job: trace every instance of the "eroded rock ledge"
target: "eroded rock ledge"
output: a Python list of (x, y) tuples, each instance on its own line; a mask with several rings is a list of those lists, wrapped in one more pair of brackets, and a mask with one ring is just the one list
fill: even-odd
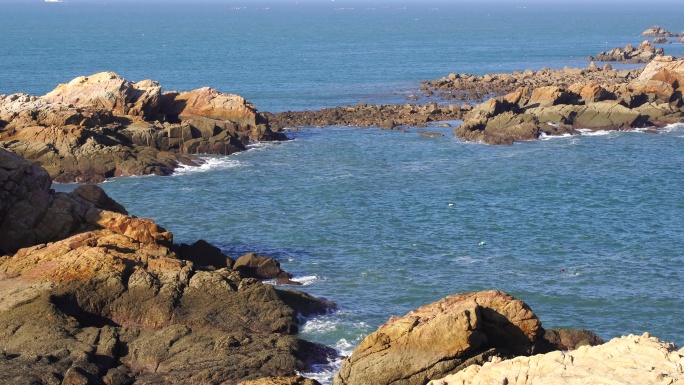
[[(154, 384), (232, 384), (265, 377), (293, 376), (317, 363), (324, 363), (335, 354), (332, 349), (296, 338), (298, 316), (325, 313), (332, 304), (298, 291), (277, 289), (252, 277), (283, 277), (279, 266), (256, 255), (249, 255), (234, 269), (233, 261), (205, 241), (177, 247), (173, 242), (173, 235), (151, 220), (132, 217), (97, 186), (81, 186), (68, 195), (49, 190), (51, 182), (46, 171), (10, 152), (0, 149), (0, 383), (30, 384), (94, 384), (123, 385), (135, 383)], [(309, 380), (292, 377), (281, 383), (314, 384)]]
[(266, 119), (248, 102), (238, 95), (224, 94), (207, 87), (188, 92), (162, 92), (159, 83), (149, 80), (131, 82), (110, 71), (77, 78), (66, 84), (62, 84), (44, 96), (38, 97), (24, 94), (0, 95), (0, 148), (8, 149), (42, 165), (55, 181), (99, 182), (108, 177), (151, 174), (168, 175), (180, 164), (193, 165), (193, 154), (229, 154), (246, 149), (245, 145), (252, 141), (285, 140), (285, 135), (271, 130)]

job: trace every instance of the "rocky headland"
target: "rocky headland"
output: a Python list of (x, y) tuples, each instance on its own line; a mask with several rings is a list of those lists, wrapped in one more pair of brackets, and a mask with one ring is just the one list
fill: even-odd
[(241, 96), (222, 93), (207, 87), (187, 92), (163, 91), (158, 83), (150, 80), (131, 82), (109, 71), (77, 78), (40, 97), (23, 94), (0, 95), (0, 148), (5, 148), (42, 165), (56, 182), (99, 182), (108, 177), (152, 174), (168, 175), (181, 164), (196, 165), (194, 154), (229, 154), (243, 150), (249, 142), (287, 139), (283, 134), (272, 131), (263, 115)]
[(640, 36), (645, 37), (673, 37), (684, 36), (684, 31), (680, 34), (671, 32), (666, 29), (659, 26), (659, 25), (655, 25), (650, 27), (641, 33)]
[(44, 169), (0, 148), (0, 382), (6, 384), (104, 384), (108, 385), (145, 384), (236, 384), (242, 381), (274, 377), (263, 384), (310, 384), (314, 382), (296, 376), (298, 371), (306, 371), (314, 364), (325, 363), (336, 354), (332, 349), (296, 338), (300, 315), (325, 314), (334, 304), (298, 291), (277, 289), (271, 285), (261, 283), (260, 278), (290, 278), (272, 259), (250, 253), (234, 261), (203, 240), (191, 245), (173, 245), (173, 235), (150, 220), (131, 216), (96, 185), (82, 185), (70, 194), (50, 191), (51, 179)]

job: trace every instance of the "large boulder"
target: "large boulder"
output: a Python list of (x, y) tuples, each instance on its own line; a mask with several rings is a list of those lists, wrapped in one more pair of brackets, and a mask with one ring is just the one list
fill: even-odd
[(684, 349), (677, 350), (674, 344), (662, 342), (646, 334), (640, 337), (631, 335), (614, 339), (603, 345), (590, 347), (584, 346), (572, 351), (558, 351), (530, 357), (519, 357), (509, 360), (494, 359), (490, 362), (471, 366), (460, 372), (447, 376), (443, 379), (431, 381), (430, 385), (516, 384), (529, 385), (564, 384), (572, 385), (595, 384), (637, 385), (646, 384), (684, 384)]
[(391, 319), (363, 340), (350, 357), (346, 358), (333, 381), (333, 385), (380, 385), (387, 384), (404, 385), (423, 384), (432, 379), (437, 379), (458, 371), (474, 362), (482, 362), (494, 356), (528, 355), (534, 352), (536, 342), (543, 333), (540, 321), (525, 303), (499, 290), (453, 295), (413, 311), (402, 317)]
[(103, 72), (87, 76), (82, 76), (74, 79), (68, 83), (61, 84), (52, 91), (42, 97), (42, 99), (51, 103), (61, 103), (101, 110), (111, 111), (115, 115), (139, 117), (146, 120), (157, 118), (161, 93), (161, 88), (158, 83), (150, 80), (144, 80), (137, 83), (128, 81), (112, 72)]

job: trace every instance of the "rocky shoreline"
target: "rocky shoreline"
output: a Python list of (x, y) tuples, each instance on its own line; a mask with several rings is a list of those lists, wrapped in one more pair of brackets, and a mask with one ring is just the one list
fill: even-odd
[(282, 134), (271, 130), (265, 118), (241, 96), (222, 93), (207, 87), (188, 92), (162, 92), (159, 83), (149, 80), (129, 82), (111, 71), (77, 78), (40, 97), (23, 94), (0, 95), (0, 147), (18, 153), (27, 159), (41, 164), (56, 182), (100, 182), (109, 177), (153, 174), (168, 175), (180, 165), (197, 165), (196, 154), (217, 154), (226, 155), (244, 150), (249, 142), (283, 140), (287, 138)]
[[(308, 126), (350, 126), (392, 129), (423, 127), (445, 120), (464, 120), (452, 130), (459, 139), (494, 144), (509, 144), (546, 135), (579, 134), (579, 129), (618, 130), (659, 127), (684, 121), (684, 60), (658, 54), (650, 43), (613, 52), (615, 57), (640, 50), (652, 54), (645, 69), (613, 70), (609, 64), (579, 69), (541, 70), (479, 76), (456, 74), (420, 84), (426, 95), (437, 95), (452, 104), (359, 105), (310, 111), (262, 113), (242, 97), (204, 88), (188, 92), (162, 92), (158, 83), (148, 80), (133, 83), (109, 72), (77, 78), (40, 97), (22, 94), (0, 95), (0, 379), (3, 383), (128, 385), (133, 384), (318, 384), (298, 375), (338, 357), (334, 349), (296, 337), (302, 317), (333, 312), (336, 304), (300, 291), (267, 285), (261, 280), (274, 279), (281, 285), (296, 285), (275, 260), (252, 253), (233, 259), (209, 243), (174, 244), (173, 235), (150, 219), (136, 218), (95, 185), (81, 185), (69, 194), (52, 191), (51, 182), (100, 182), (109, 177), (152, 174), (168, 175), (180, 165), (198, 165), (197, 154), (228, 154), (243, 151), (250, 142), (287, 140), (281, 129)], [(391, 384), (395, 385), (512, 383), (533, 384), (609, 381), (613, 383), (684, 383), (684, 350), (646, 335), (617, 338), (605, 343), (589, 330), (545, 329), (526, 303), (498, 290), (456, 294), (390, 320), (366, 338), (342, 364), (333, 385)], [(657, 28), (652, 36), (671, 36)]]

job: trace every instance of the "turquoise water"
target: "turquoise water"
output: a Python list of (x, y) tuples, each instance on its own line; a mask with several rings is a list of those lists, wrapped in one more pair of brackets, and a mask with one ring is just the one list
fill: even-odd
[[(647, 331), (665, 340), (684, 344), (683, 302), (684, 260), (684, 126), (677, 124), (655, 135), (635, 131), (559, 138), (499, 147), (460, 142), (445, 128), (429, 128), (446, 134), (440, 138), (421, 137), (418, 133), (332, 127), (287, 133), (293, 140), (279, 144), (258, 144), (242, 154), (210, 158), (201, 169), (179, 171), (176, 176), (114, 179), (102, 186), (136, 216), (151, 217), (174, 233), (177, 242), (210, 241), (234, 257), (252, 250), (276, 258), (302, 282), (306, 291), (338, 302), (339, 312), (307, 321), (302, 336), (328, 344), (346, 353), (389, 318), (457, 292), (491, 289), (505, 290), (527, 302), (548, 327), (589, 328), (604, 338)], [(585, 57), (621, 44), (640, 43), (639, 33), (654, 23), (679, 32), (682, 5), (623, 6), (594, 4), (573, 8), (568, 5), (474, 5), (371, 3), (353, 5), (336, 0), (335, 5), (266, 3), (236, 10), (237, 3), (202, 4), (1, 4), (4, 17), (0, 29), (0, 93), (23, 91), (39, 95), (76, 76), (110, 69), (132, 80), (158, 79), (166, 89), (186, 90), (206, 85), (245, 96), (262, 110), (308, 109), (370, 101), (404, 102), (407, 95), (417, 91), (419, 82), (455, 72), (478, 73), (586, 65)], [(683, 44), (665, 45), (666, 53), (684, 51)]]

